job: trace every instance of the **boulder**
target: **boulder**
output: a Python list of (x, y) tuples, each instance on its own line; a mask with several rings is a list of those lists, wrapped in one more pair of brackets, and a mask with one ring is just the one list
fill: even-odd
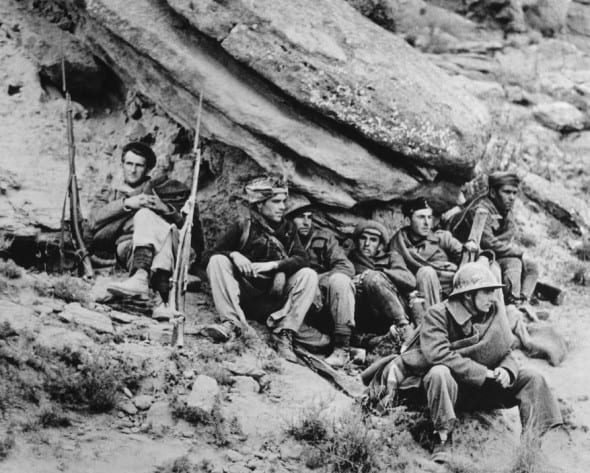
[(579, 233), (586, 233), (590, 227), (590, 211), (587, 205), (583, 200), (576, 197), (561, 184), (552, 182), (537, 175), (532, 173), (528, 173), (523, 177), (522, 188), (525, 195), (530, 199), (536, 202), (547, 211), (566, 225)]
[(260, 386), (257, 381), (252, 378), (248, 376), (234, 376), (233, 379), (234, 383), (231, 388), (231, 392), (246, 396), (246, 395), (255, 394), (260, 392)]
[(586, 117), (582, 112), (572, 105), (566, 102), (553, 102), (540, 104), (534, 107), (533, 114), (536, 119), (545, 126), (554, 130), (562, 132), (568, 132), (582, 130), (586, 122)]
[[(190, 28), (163, 5), (144, 0), (126, 4), (124, 9), (118, 0), (95, 0), (87, 3), (88, 22), (79, 31), (91, 44), (100, 45), (100, 53), (123, 76), (185, 126), (193, 126), (198, 90), (205, 90), (203, 133), (242, 150), (263, 169), (288, 172), (294, 185), (321, 203), (347, 208), (366, 199), (392, 200), (419, 186), (410, 169), (416, 166), (428, 166), (468, 174), (484, 144), (489, 120), (486, 108), (471, 96), (447, 85), (446, 76), (401, 40), (385, 32), (339, 1), (323, 2), (320, 10), (312, 0), (260, 2), (254, 4), (170, 1), (170, 5), (194, 27)], [(202, 35), (214, 38), (220, 47), (209, 44)], [(355, 132), (342, 133), (341, 125)], [(362, 146), (371, 142), (382, 147)], [(316, 15), (305, 14), (312, 9)]]
[(573, 0), (536, 0), (524, 10), (525, 14), (525, 18), (528, 25), (542, 33), (546, 36), (553, 37), (564, 30), (568, 16), (568, 11)]
[(144, 411), (150, 409), (150, 408), (154, 401), (154, 397), (150, 395), (140, 395), (135, 397), (132, 401), (135, 407), (140, 411)]
[(195, 409), (206, 415), (208, 415), (212, 413), (221, 393), (220, 389), (215, 379), (205, 375), (198, 375), (194, 382), (191, 390), (186, 399), (186, 403), (188, 407)]
[(94, 330), (99, 333), (103, 333), (114, 334), (113, 324), (107, 315), (84, 308), (78, 303), (71, 303), (65, 306), (65, 310), (61, 313), (59, 315), (60, 320), (89, 328)]

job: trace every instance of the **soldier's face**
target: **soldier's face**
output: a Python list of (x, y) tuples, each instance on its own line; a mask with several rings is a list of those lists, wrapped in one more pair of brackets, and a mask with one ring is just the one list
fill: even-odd
[(433, 225), (433, 218), (432, 209), (422, 209), (414, 212), (413, 213), (410, 219), (410, 227), (413, 233), (421, 237), (427, 237), (431, 233)]
[(480, 289), (475, 292), (473, 299), (474, 304), (476, 309), (482, 313), (486, 313), (490, 310), (496, 299), (495, 294), (495, 289)]
[(145, 158), (130, 151), (124, 154), (122, 166), (125, 183), (131, 186), (138, 184), (144, 177), (147, 173), (146, 160)]
[(506, 212), (512, 210), (518, 193), (518, 187), (513, 185), (503, 185), (496, 189), (493, 189), (489, 192), (492, 199), (501, 211), (505, 211)]
[(262, 202), (264, 203), (259, 204), (258, 209), (259, 213), (269, 220), (277, 223), (281, 221), (283, 217), (286, 207), (287, 194), (278, 194)]
[(358, 245), (359, 249), (365, 256), (369, 257), (373, 257), (377, 255), (381, 250), (383, 246), (380, 237), (371, 233), (363, 232), (360, 236), (358, 240)]
[(300, 236), (306, 237), (310, 234), (312, 227), (312, 219), (313, 215), (312, 212), (304, 212), (292, 219), (295, 225)]

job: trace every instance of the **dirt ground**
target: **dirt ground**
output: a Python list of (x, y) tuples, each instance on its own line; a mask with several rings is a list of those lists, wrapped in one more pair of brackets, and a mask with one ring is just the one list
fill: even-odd
[[(131, 328), (115, 323), (114, 336), (98, 336), (95, 332), (61, 321), (64, 303), (34, 291), (32, 279), (52, 280), (46, 275), (28, 275), (2, 289), (0, 316), (10, 320), (20, 334), (31, 333), (39, 340), (47, 337), (55, 344), (61, 337), (83, 339), (111, 350), (121, 350), (151, 361), (152, 370), (133, 396), (144, 394), (153, 397), (150, 409), (129, 415), (117, 407), (107, 414), (93, 414), (84, 409), (70, 409), (71, 427), (23, 429), (39, 407), (33, 403), (1, 412), (0, 434), (12, 430), (16, 443), (0, 463), (2, 473), (98, 472), (154, 472), (170, 463), (183, 455), (206, 471), (244, 472), (251, 471), (307, 471), (305, 464), (306, 443), (293, 440), (285, 431), (294, 418), (314, 403), (321, 403), (336, 417), (351, 410), (355, 401), (306, 367), (279, 361), (263, 335), (249, 346), (234, 346), (231, 351), (189, 334), (186, 346), (179, 356), (167, 344), (170, 328), (140, 319)], [(14, 42), (1, 35), (0, 39), (0, 180), (7, 191), (0, 195), (0, 227), (16, 226), (36, 221), (39, 227), (56, 229), (66, 183), (65, 132), (62, 115), (63, 100), (41, 90), (34, 67)], [(524, 232), (535, 237), (527, 252), (542, 264), (541, 278), (565, 287), (569, 294), (564, 305), (555, 307), (543, 302), (539, 308), (551, 311), (549, 322), (566, 338), (570, 347), (567, 358), (560, 366), (552, 367), (545, 361), (522, 357), (522, 362), (543, 371), (567, 415), (567, 430), (548, 434), (543, 443), (543, 459), (535, 471), (586, 473), (590, 464), (590, 371), (585, 367), (590, 356), (590, 293), (587, 286), (576, 286), (571, 280), (575, 269), (583, 269), (590, 275), (590, 263), (577, 260), (571, 253), (570, 242), (578, 238), (527, 203), (516, 209)], [(265, 381), (257, 381), (260, 393), (250, 389), (252, 376), (246, 376), (222, 386), (224, 419), (234, 419), (238, 429), (220, 434), (172, 417), (169, 406), (173, 394), (187, 395), (195, 371), (211, 369), (213, 361), (223, 366), (241, 364), (260, 371)], [(466, 458), (464, 467), (456, 466), (453, 471), (510, 472), (519, 442), (518, 416), (514, 408), (488, 420), (469, 419), (458, 432), (457, 458)], [(97, 175), (96, 186), (114, 161), (107, 144), (121, 140), (124, 118), (121, 111), (112, 111), (76, 121), (76, 132), (79, 142), (79, 173)], [(400, 458), (396, 471), (448, 471), (427, 461), (428, 453), (402, 428), (374, 418), (375, 426), (383, 424), (402, 445), (391, 454)], [(187, 333), (194, 333), (196, 326), (214, 320), (209, 298), (202, 293), (191, 296)], [(8, 85), (20, 85), (20, 93), (7, 95)], [(179, 370), (174, 385), (167, 376)], [(94, 189), (83, 189), (84, 198)], [(126, 400), (119, 392), (119, 402)]]

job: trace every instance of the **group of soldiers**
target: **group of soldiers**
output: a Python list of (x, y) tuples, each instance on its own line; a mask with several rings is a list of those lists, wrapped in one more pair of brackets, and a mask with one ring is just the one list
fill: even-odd
[[(520, 181), (515, 174), (500, 172), (488, 176), (488, 191), (461, 207), (449, 220), (451, 231), (433, 229), (433, 209), (423, 197), (404, 203), (401, 210), (409, 223), (391, 236), (387, 226), (375, 220), (361, 221), (353, 232), (351, 249), (347, 253), (332, 233), (316, 226), (313, 206), (307, 201), (289, 199), (289, 188), (281, 178), (266, 176), (255, 178), (244, 187), (249, 214), (236, 220), (202, 258), (219, 321), (203, 328), (202, 333), (220, 343), (252, 330), (249, 320), (261, 321), (271, 332), (279, 355), (289, 361), (297, 362), (293, 344), (304, 343), (309, 326), (321, 330), (317, 345), (329, 345), (331, 353), (324, 361), (336, 369), (349, 362), (351, 345), (369, 346), (385, 338), (401, 338), (403, 354), (394, 353), (363, 373), (373, 399), (382, 404), (408, 386), (424, 390), (436, 433), (438, 460), (448, 447), (455, 418), (455, 404), (465, 397), (499, 406), (520, 405), (522, 421), (532, 423), (543, 431), (562, 422), (559, 410), (542, 376), (530, 370), (520, 370), (510, 354), (514, 339), (506, 317), (506, 306), (526, 308), (536, 285), (538, 270), (515, 242), (515, 225), (512, 211)], [(163, 177), (149, 178), (157, 158), (149, 146), (134, 142), (122, 148), (123, 181), (109, 184), (96, 199), (91, 221), (95, 247), (113, 247), (120, 265), (128, 269), (131, 277), (107, 288), (113, 297), (147, 297), (151, 287), (158, 297), (153, 317), (165, 320), (173, 316), (169, 307), (170, 277), (183, 216), (182, 207), (190, 192), (182, 183)], [(467, 239), (476, 210), (482, 207), (490, 212), (479, 243)], [(459, 267), (462, 253), (486, 257)]]

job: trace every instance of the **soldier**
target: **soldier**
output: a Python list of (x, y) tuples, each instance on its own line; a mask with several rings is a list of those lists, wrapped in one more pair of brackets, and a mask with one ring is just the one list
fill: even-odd
[(506, 287), (504, 291), (506, 303), (520, 305), (530, 301), (538, 279), (538, 268), (536, 263), (524, 257), (523, 249), (515, 243), (516, 227), (512, 210), (519, 190), (520, 180), (516, 174), (504, 172), (496, 172), (489, 175), (488, 180), (488, 193), (470, 203), (466, 208), (458, 221), (454, 226), (454, 233), (460, 241), (465, 241), (469, 233), (473, 220), (475, 212), (480, 206), (488, 210), (489, 214), (482, 236), (480, 245), (483, 250), (492, 250), (502, 270), (502, 281)]
[[(108, 291), (115, 297), (148, 298), (150, 286), (159, 293), (161, 299), (157, 302), (153, 312), (153, 318), (167, 320), (173, 315), (167, 305), (170, 289), (169, 281), (174, 265), (174, 253), (178, 238), (178, 228), (182, 226), (184, 218), (180, 210), (191, 192), (186, 186), (178, 181), (169, 179), (164, 175), (152, 179), (149, 174), (156, 164), (156, 156), (150, 147), (140, 142), (132, 142), (122, 147), (122, 168), (123, 182), (105, 185), (94, 201), (90, 219), (90, 226), (93, 236), (93, 249), (114, 250), (119, 264), (128, 269), (131, 276), (123, 282), (110, 284)], [(196, 213), (198, 227), (194, 234), (195, 247), (202, 249), (202, 236)]]
[(284, 219), (288, 189), (282, 180), (268, 176), (252, 179), (245, 189), (249, 207), (249, 216), (234, 223), (213, 249), (207, 268), (214, 304), (222, 322), (205, 328), (204, 333), (219, 341), (224, 341), (246, 329), (250, 329), (245, 316), (264, 321), (272, 331), (280, 355), (289, 361), (296, 362), (297, 358), (293, 350), (292, 342), (294, 334), (299, 330), (312, 303), (317, 290), (317, 274), (310, 268), (307, 256), (293, 223)]
[(448, 462), (452, 431), (457, 423), (456, 408), (468, 410), (518, 406), (522, 424), (540, 434), (562, 423), (560, 409), (543, 376), (534, 370), (520, 367), (511, 350), (513, 339), (504, 305), (498, 300), (494, 290), (501, 287), (487, 266), (477, 262), (465, 264), (456, 274), (453, 283), (453, 291), (447, 300), (431, 307), (425, 316), (419, 335), (411, 341), (407, 350), (400, 355), (387, 357), (375, 363), (362, 374), (363, 381), (369, 385), (370, 399), (387, 406), (398, 392), (418, 387), (425, 391), (436, 440), (432, 460), (442, 463)]
[(329, 231), (317, 229), (313, 222), (313, 213), (308, 200), (302, 200), (291, 205), (288, 214), (295, 224), (298, 234), (310, 260), (310, 266), (319, 274), (319, 308), (326, 308), (331, 318), (334, 348), (332, 354), (324, 361), (334, 367), (341, 367), (347, 362), (350, 343), (351, 331), (354, 326), (355, 294), (351, 278), (354, 276), (354, 267), (333, 234)]
[(390, 248), (401, 254), (408, 268), (415, 275), (417, 283), (417, 289), (425, 299), (427, 308), (439, 302), (452, 291), (452, 279), (458, 267), (464, 247), (466, 251), (475, 252), (479, 249), (475, 242), (469, 241), (464, 245), (448, 231), (444, 230), (433, 231), (433, 211), (425, 198), (417, 198), (402, 205), (402, 212), (409, 221), (409, 225), (398, 230), (391, 241)]
[(354, 266), (356, 274), (354, 280), (357, 294), (356, 299), (356, 324), (359, 331), (381, 334), (386, 334), (391, 327), (395, 328), (400, 334), (403, 341), (407, 340), (412, 332), (412, 327), (405, 311), (404, 295), (415, 289), (416, 285), (416, 280), (413, 274), (408, 270), (402, 257), (395, 251), (385, 251), (390, 239), (387, 230), (380, 222), (370, 220), (357, 225), (354, 234), (355, 246), (348, 256)]

